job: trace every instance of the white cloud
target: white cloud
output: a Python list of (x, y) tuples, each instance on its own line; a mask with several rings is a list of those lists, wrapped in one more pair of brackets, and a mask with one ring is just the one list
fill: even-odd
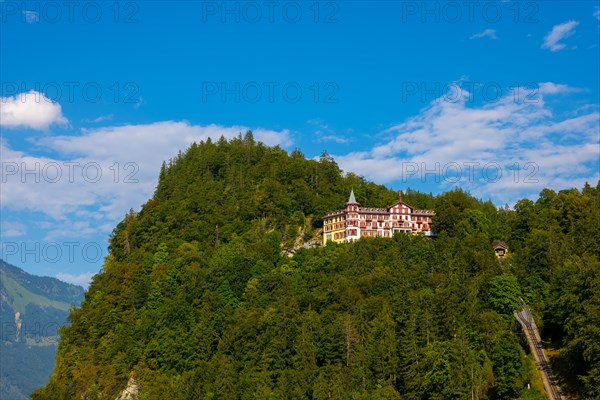
[(30, 24), (35, 23), (39, 21), (39, 16), (38, 12), (31, 10), (24, 10), (23, 13), (26, 22)]
[(4, 233), (3, 231), (3, 236), (8, 237), (16, 237), (24, 235), (24, 233), (25, 232), (14, 229), (7, 229)]
[(351, 141), (346, 137), (338, 135), (331, 127), (320, 118), (307, 120), (306, 122), (315, 130), (311, 133), (314, 135), (317, 142), (332, 142), (340, 144), (346, 144)]
[(82, 286), (87, 289), (92, 279), (95, 274), (90, 272), (82, 273), (78, 275), (74, 275), (60, 272), (56, 274), (56, 278), (62, 281), (76, 285)]
[(346, 144), (350, 141), (347, 138), (339, 136), (333, 135), (324, 135), (319, 138), (320, 143), (321, 142), (334, 142), (340, 144)]
[[(215, 141), (222, 135), (229, 139), (246, 132), (250, 128), (242, 126), (225, 127), (216, 125), (200, 126), (184, 122), (167, 121), (144, 125), (132, 125), (105, 127), (84, 130), (80, 136), (55, 136), (36, 139), (33, 144), (59, 154), (57, 158), (37, 157), (12, 149), (6, 141), (0, 141), (0, 151), (2, 155), (2, 189), (0, 193), (0, 209), (5, 210), (41, 212), (47, 219), (45, 240), (54, 240), (58, 238), (81, 238), (92, 237), (98, 233), (109, 234), (116, 224), (130, 208), (137, 209), (153, 195), (162, 162), (176, 156), (179, 150), (185, 150), (191, 143), (211, 138)], [(291, 140), (289, 130), (275, 131), (259, 128), (252, 130), (256, 139), (271, 145), (290, 146)], [(24, 169), (34, 172), (25, 175)]]
[(585, 91), (584, 89), (572, 87), (564, 84), (557, 84), (550, 82), (543, 82), (538, 84), (538, 90), (540, 94), (546, 94), (550, 95), (555, 94), (561, 94), (581, 92)]
[(497, 39), (496, 30), (494, 29), (485, 29), (484, 31), (477, 33), (471, 36), (470, 39), (479, 38), (483, 38), (488, 37), (491, 39)]
[[(581, 91), (565, 85), (541, 83), (537, 101), (530, 103), (515, 100), (511, 93), (495, 102), (478, 106), (471, 105), (468, 97), (462, 96), (460, 101), (452, 102), (438, 99), (432, 102), (417, 115), (387, 130), (388, 139), (367, 151), (334, 156), (344, 171), (356, 172), (379, 183), (399, 183), (404, 186), (432, 183), (444, 191), (458, 185), (469, 190), (476, 196), (490, 197), (500, 205), (527, 195), (535, 195), (544, 187), (554, 188), (581, 187), (586, 180), (594, 183), (599, 179), (598, 166), (599, 152), (598, 129), (600, 114), (597, 107), (583, 108), (566, 117), (556, 117), (545, 101), (549, 96)], [(472, 168), (475, 176), (470, 177), (467, 163), (480, 163)], [(485, 179), (483, 166), (490, 166), (487, 172), (489, 179)], [(495, 171), (500, 171), (503, 175), (495, 182)]]
[(13, 237), (24, 236), (27, 232), (26, 226), (17, 222), (5, 221), (5, 219), (0, 227), (0, 237), (6, 238)]
[(0, 126), (10, 128), (26, 127), (38, 130), (46, 130), (52, 124), (57, 124), (64, 125), (69, 121), (63, 116), (61, 105), (47, 98), (44, 94), (32, 90), (26, 93), (21, 93), (13, 97), (0, 97)]
[(593, 16), (600, 21), (600, 8), (598, 9), (594, 12)]
[(94, 123), (98, 123), (112, 120), (114, 117), (114, 115), (113, 114), (109, 114), (107, 115), (103, 115), (96, 118), (91, 119), (87, 119), (83, 120), (83, 122)]
[(560, 41), (567, 38), (571, 36), (575, 33), (575, 28), (580, 22), (571, 20), (561, 24), (555, 25), (549, 33), (545, 36), (542, 48), (548, 49), (553, 52), (555, 52), (563, 49), (567, 46), (563, 43), (560, 43)]

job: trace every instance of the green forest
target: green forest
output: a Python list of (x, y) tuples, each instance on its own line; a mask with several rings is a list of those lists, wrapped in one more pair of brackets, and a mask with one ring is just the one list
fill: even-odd
[[(250, 131), (236, 139), (199, 142), (162, 165), (155, 193), (137, 212), (130, 211), (113, 231), (102, 271), (95, 276), (80, 308), (70, 311), (70, 326), (63, 327), (54, 371), (49, 384), (33, 393), (33, 400), (116, 399), (132, 377), (139, 387), (139, 399), (183, 400), (234, 399), (545, 399), (535, 364), (511, 314), (523, 298), (531, 308), (544, 338), (555, 350), (552, 365), (565, 393), (574, 399), (600, 399), (600, 185), (557, 191), (544, 189), (537, 200), (520, 199), (512, 209), (477, 199), (458, 188), (436, 196), (405, 189), (403, 201), (417, 208), (435, 210), (433, 229), (439, 236), (434, 240), (420, 235), (362, 239), (354, 243), (305, 248), (301, 245), (320, 237), (323, 214), (343, 207), (352, 188), (361, 204), (381, 208), (396, 202), (398, 193), (351, 173), (345, 174), (326, 152), (317, 160), (306, 159), (299, 149), (290, 153), (255, 141)], [(509, 257), (498, 261), (492, 249), (492, 241), (500, 239), (509, 245)]]

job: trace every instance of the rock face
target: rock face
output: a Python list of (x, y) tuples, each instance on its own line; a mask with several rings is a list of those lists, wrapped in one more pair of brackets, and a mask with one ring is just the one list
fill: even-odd
[(139, 387), (134, 377), (130, 377), (126, 387), (115, 400), (136, 400), (138, 399), (139, 391)]
[[(298, 233), (292, 247), (282, 249), (281, 254), (288, 257), (292, 257), (299, 249), (303, 248), (307, 249), (309, 248), (318, 247), (322, 246), (322, 239), (321, 241), (322, 233), (321, 229), (316, 230), (313, 238), (307, 241), (304, 240), (305, 228), (300, 227), (298, 230)], [(310, 224), (312, 220), (308, 219), (308, 224)]]

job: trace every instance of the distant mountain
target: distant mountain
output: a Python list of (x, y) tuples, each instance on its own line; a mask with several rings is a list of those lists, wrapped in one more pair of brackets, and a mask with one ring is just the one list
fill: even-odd
[(84, 288), (60, 281), (54, 278), (31, 275), (20, 269), (0, 259), (0, 398), (4, 400), (16, 400), (27, 399), (34, 389), (46, 384), (54, 366), (54, 358), (57, 348), (59, 327), (66, 323), (69, 310), (72, 305), (79, 305), (83, 299)]

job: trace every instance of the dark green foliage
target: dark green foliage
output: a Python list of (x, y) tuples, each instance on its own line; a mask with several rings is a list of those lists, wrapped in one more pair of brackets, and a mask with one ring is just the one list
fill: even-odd
[(522, 351), (518, 343), (513, 335), (505, 334), (501, 334), (495, 341), (491, 350), (491, 359), (496, 380), (496, 386), (494, 389), (495, 397), (499, 399), (513, 399), (517, 396), (521, 389), (520, 380), (524, 373), (522, 361)]
[[(289, 258), (281, 252), (319, 234), (322, 214), (343, 207), (351, 187), (362, 204), (381, 207), (397, 201), (397, 193), (352, 174), (345, 176), (325, 152), (318, 161), (305, 159), (299, 151), (290, 153), (258, 143), (248, 134), (233, 140), (195, 144), (162, 167), (156, 192), (139, 213), (130, 212), (114, 230), (103, 272), (94, 278), (82, 307), (71, 312), (72, 326), (63, 328), (56, 369), (48, 386), (36, 392), (33, 399), (116, 398), (132, 375), (138, 381), (142, 399), (409, 399), (518, 398), (531, 380), (510, 314), (523, 288), (527, 299), (545, 304), (555, 265), (556, 240), (536, 231), (542, 218), (561, 218), (554, 231), (568, 235), (560, 224), (569, 220), (575, 230), (587, 209), (569, 208), (566, 215), (545, 210), (546, 203), (521, 204), (516, 211), (500, 210), (457, 189), (436, 197), (407, 190), (403, 199), (417, 208), (434, 208), (438, 213), (434, 221), (439, 239), (399, 235), (391, 239), (364, 239), (352, 244), (301, 249)], [(592, 294), (598, 282), (585, 280), (597, 257), (597, 242), (586, 237), (585, 263), (570, 267), (582, 271), (556, 300), (556, 324), (568, 324), (556, 335), (590, 337), (595, 333), (569, 312), (587, 316), (584, 322), (598, 321)], [(499, 263), (490, 246), (494, 239), (507, 240), (515, 256)], [(596, 348), (586, 341), (584, 347), (573, 346), (573, 353), (595, 366)], [(590, 305), (582, 312), (567, 294), (583, 283), (590, 288), (577, 294)], [(592, 381), (597, 375), (584, 368), (581, 372)], [(555, 202), (557, 197), (546, 193), (544, 199)]]
[(522, 309), (521, 293), (519, 285), (515, 276), (510, 274), (505, 274), (493, 278), (490, 283), (489, 294), (489, 300), (491, 305), (498, 313), (510, 316), (512, 318), (512, 311)]
[(561, 348), (561, 356), (555, 368), (566, 376), (569, 391), (578, 392), (585, 398), (600, 399), (600, 339), (600, 213), (600, 186), (592, 187), (588, 184), (580, 191), (574, 189), (557, 192), (546, 189), (540, 193), (540, 197), (535, 203), (528, 200), (519, 201), (511, 218), (511, 236), (510, 245), (514, 248), (512, 268), (519, 281), (527, 301), (541, 316), (538, 325), (543, 326), (543, 334)]

